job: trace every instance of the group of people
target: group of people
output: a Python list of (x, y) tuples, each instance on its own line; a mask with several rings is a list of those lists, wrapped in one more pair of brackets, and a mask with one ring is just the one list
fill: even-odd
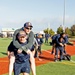
[[(23, 75), (29, 75), (30, 73), (30, 68), (32, 71), (32, 75), (36, 75), (35, 58), (34, 60), (35, 48), (35, 43), (38, 47), (38, 45), (34, 38), (34, 33), (32, 31), (33, 26), (32, 25), (30, 22), (26, 22), (22, 28), (18, 29), (14, 32), (13, 39), (9, 45), (7, 51), (8, 56), (9, 60), (9, 75), (12, 75), (13, 70), (14, 71), (14, 75), (20, 75), (18, 74), (23, 73)], [(38, 48), (37, 46), (36, 48)]]
[(58, 62), (58, 56), (60, 52), (60, 58), (59, 56), (60, 59), (59, 60), (62, 61), (63, 60), (63, 56), (67, 54), (66, 53), (65, 47), (68, 42), (68, 36), (64, 33), (60, 33), (62, 34), (56, 34), (53, 36), (52, 37), (52, 46), (53, 44), (52, 49), (51, 55), (52, 54), (55, 52), (54, 59), (55, 57), (54, 61), (56, 62), (57, 60)]
[[(38, 34), (37, 34), (35, 38), (33, 31), (32, 30), (33, 27), (31, 23), (30, 22), (26, 22), (22, 28), (18, 29), (14, 32), (13, 39), (9, 45), (7, 51), (8, 56), (9, 60), (9, 75), (12, 75), (13, 70), (14, 71), (14, 75), (20, 75), (18, 74), (23, 73), (23, 75), (28, 75), (30, 74), (30, 70), (32, 71), (32, 75), (36, 75), (36, 71), (35, 60), (35, 58), (33, 58), (38, 56), (38, 51), (39, 51), (41, 55), (42, 51), (41, 53), (41, 46), (43, 42), (42, 35)], [(60, 60), (61, 62), (63, 58), (63, 54), (66, 54), (65, 47), (68, 42), (68, 38), (66, 34), (64, 33), (60, 33), (62, 34), (57, 34), (53, 36), (52, 37), (52, 45), (53, 45), (51, 54), (53, 54), (55, 51), (55, 57), (54, 61), (58, 61), (58, 54), (60, 51)], [(45, 38), (46, 36), (45, 43), (48, 43), (48, 38), (51, 37), (47, 34), (46, 33)]]

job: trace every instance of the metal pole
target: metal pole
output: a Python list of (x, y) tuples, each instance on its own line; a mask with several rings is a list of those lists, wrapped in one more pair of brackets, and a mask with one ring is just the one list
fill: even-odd
[(63, 30), (65, 33), (65, 0), (64, 1), (64, 8), (63, 19)]
[(49, 22), (48, 25), (48, 33), (49, 35), (50, 26)]

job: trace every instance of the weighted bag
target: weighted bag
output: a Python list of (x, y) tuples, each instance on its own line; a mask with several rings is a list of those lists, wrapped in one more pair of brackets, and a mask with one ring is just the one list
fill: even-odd
[(63, 60), (67, 60), (70, 61), (71, 59), (71, 55), (67, 54), (65, 55), (63, 55)]

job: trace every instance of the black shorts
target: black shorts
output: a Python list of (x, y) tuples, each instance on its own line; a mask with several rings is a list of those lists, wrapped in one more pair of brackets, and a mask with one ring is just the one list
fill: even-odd
[(33, 51), (34, 51), (35, 47), (34, 44), (30, 50)]
[(14, 65), (14, 75), (19, 75), (21, 73), (28, 73), (29, 75), (30, 71), (30, 65), (29, 60), (27, 60), (23, 63), (19, 63), (21, 64), (15, 62)]

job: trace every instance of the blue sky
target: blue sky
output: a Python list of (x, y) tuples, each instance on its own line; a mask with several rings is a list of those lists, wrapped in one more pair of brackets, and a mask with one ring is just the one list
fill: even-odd
[[(24, 23), (28, 21), (32, 23), (33, 25), (33, 30), (34, 32), (38, 32), (45, 29), (49, 27), (50, 28), (54, 30), (55, 32), (56, 30), (59, 26), (63, 24), (63, 20), (64, 4), (64, 0), (0, 0), (0, 31), (2, 27), (3, 28), (21, 28), (24, 24)], [(71, 27), (74, 23), (75, 24), (75, 0), (65, 0), (65, 25), (63, 26), (67, 27)]]

